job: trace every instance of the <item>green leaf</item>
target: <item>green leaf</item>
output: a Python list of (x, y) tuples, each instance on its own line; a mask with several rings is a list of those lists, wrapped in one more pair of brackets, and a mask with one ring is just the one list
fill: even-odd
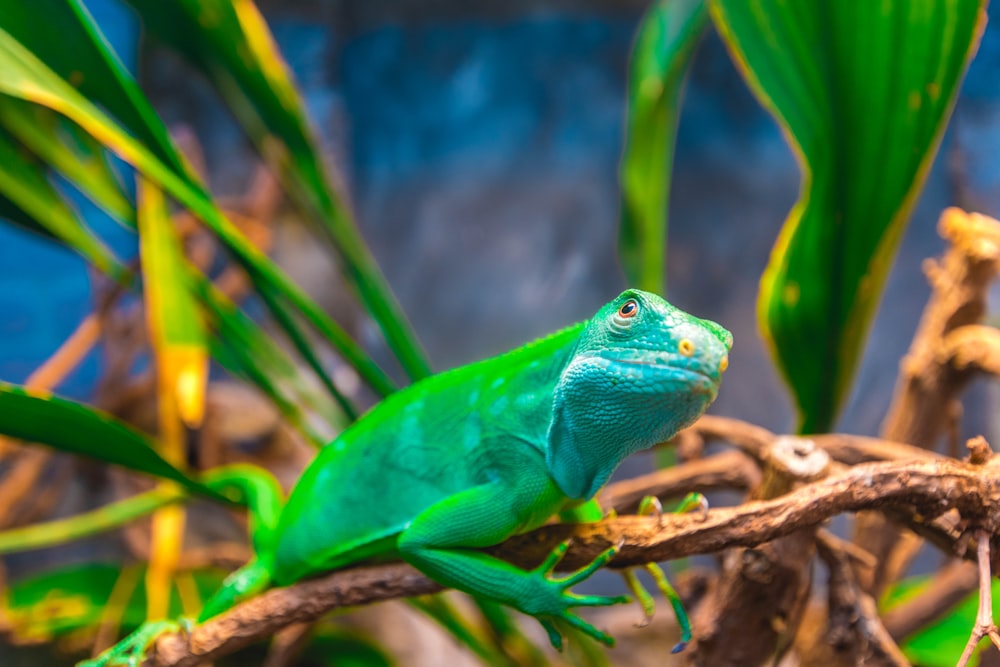
[[(186, 169), (184, 161), (170, 139), (167, 131), (138, 85), (109, 47), (80, 0), (0, 0), (0, 13), (3, 29), (38, 58), (60, 78), (70, 83), (84, 96), (97, 101), (151, 152), (161, 161), (179, 171)], [(39, 30), (38, 25), (44, 25), (47, 29)]]
[[(6, 158), (0, 164), (0, 174), (6, 174), (6, 178), (0, 181), (0, 215), (32, 231), (53, 239), (58, 231), (58, 238), (92, 261), (95, 267), (111, 274), (121, 269), (109, 254), (105, 259), (103, 245), (82, 225), (45, 178), (45, 167), (20, 147), (2, 143), (6, 135), (0, 127), (0, 154)], [(241, 357), (245, 363), (254, 365), (254, 372), (246, 372), (237, 364), (233, 371), (255, 382), (264, 391), (271, 394), (274, 386), (286, 397), (280, 406), (287, 415), (295, 414), (292, 422), (303, 426), (305, 434), (319, 447), (329, 438), (316, 435), (307, 424), (308, 420), (299, 409), (300, 405), (316, 410), (330, 427), (339, 428), (345, 425), (342, 411), (324, 397), (320, 391), (303, 381), (302, 372), (258, 325), (244, 316), (231, 304), (224, 308), (219, 307), (220, 294), (213, 297), (200, 288), (198, 297), (212, 301), (204, 306), (213, 309), (216, 318), (231, 319), (239, 315), (241, 321), (227, 325), (226, 330), (237, 333), (237, 340), (253, 342), (253, 353)], [(98, 168), (88, 171), (92, 179), (81, 177), (81, 170), (71, 169), (66, 170), (72, 181), (81, 180), (84, 190), (104, 190), (110, 192), (117, 187), (112, 172)], [(37, 215), (38, 220), (2, 197), (4, 191), (18, 196), (23, 188), (32, 197), (26, 201), (20, 197)], [(34, 108), (43, 126), (56, 116), (41, 107)], [(130, 202), (122, 200), (128, 211), (121, 216), (133, 225), (137, 216)], [(26, 103), (9, 97), (0, 99), (0, 115), (8, 102), (30, 109)], [(173, 276), (159, 282), (180, 288)], [(188, 273), (188, 279), (208, 283), (206, 278)], [(51, 136), (45, 132), (38, 132), (42, 140)], [(51, 220), (47, 227), (38, 223)], [(329, 388), (332, 384), (328, 379), (324, 384)], [(281, 357), (281, 363), (274, 362), (276, 357)], [(280, 304), (283, 313), (288, 307)]]
[(324, 395), (306, 382), (305, 375), (271, 337), (203, 277), (195, 283), (209, 319), (209, 325), (215, 334), (212, 341), (212, 355), (233, 374), (251, 381), (271, 399), (285, 418), (301, 432), (316, 447), (322, 447), (329, 439), (314, 430), (302, 408), (308, 408), (323, 418), (326, 425), (338, 431), (346, 425), (343, 412)]
[(984, 0), (945, 2), (938, 0), (844, 0), (836, 3), (805, 0), (714, 0), (711, 6), (714, 22), (756, 96), (781, 124), (803, 171), (801, 195), (785, 222), (761, 282), (758, 306), (760, 325), (780, 368), (796, 397), (802, 433), (828, 430), (846, 396), (870, 322), (893, 257), (940, 140), (960, 82), (985, 24)]
[[(119, 282), (126, 280), (127, 271), (107, 248), (81, 221), (49, 181), (46, 168), (0, 126), (0, 194), (6, 202), (0, 205), (0, 214), (30, 230), (61, 241), (73, 248), (97, 268)], [(4, 101), (0, 95), (0, 106)]]
[(63, 451), (90, 457), (108, 463), (120, 465), (133, 470), (176, 481), (189, 491), (228, 503), (232, 502), (229, 498), (196, 481), (163, 459), (153, 448), (151, 439), (112, 417), (88, 406), (56, 397), (44, 392), (31, 391), (8, 383), (0, 382), (0, 435), (46, 445)]
[[(0, 173), (6, 176), (0, 180), (0, 216), (43, 236), (62, 241), (90, 260), (95, 267), (113, 276), (122, 269), (104, 247), (79, 221), (46, 179), (44, 166), (19, 146), (3, 142), (7, 135), (0, 126), (0, 155), (6, 158), (0, 164)], [(199, 289), (199, 298), (212, 301), (202, 306), (212, 309), (216, 318), (229, 319), (239, 316), (241, 321), (225, 326), (226, 331), (236, 332), (237, 340), (252, 342), (253, 353), (241, 357), (254, 367), (254, 372), (247, 372), (238, 364), (229, 369), (255, 382), (261, 389), (270, 394), (273, 387), (286, 397), (280, 405), (291, 421), (304, 427), (304, 434), (319, 447), (329, 439), (313, 432), (299, 406), (304, 406), (316, 411), (330, 427), (338, 429), (346, 425), (343, 412), (314, 387), (305, 382), (302, 371), (257, 324), (239, 312), (235, 305), (219, 306), (220, 295), (212, 297), (203, 289)], [(88, 183), (84, 190), (91, 188), (110, 190), (117, 187), (106, 180), (115, 178), (110, 171), (95, 168), (91, 173), (96, 180), (105, 179), (104, 183)], [(2, 192), (11, 192), (38, 214), (36, 219), (3, 197)], [(122, 216), (133, 225), (137, 215), (130, 202), (124, 201), (129, 211)], [(188, 274), (191, 280), (207, 283), (207, 279), (200, 275)], [(19, 100), (4, 98), (0, 103), (0, 114), (5, 100), (24, 105)], [(80, 175), (70, 170), (71, 180)], [(40, 121), (48, 122), (44, 114), (40, 114)], [(328, 379), (324, 384), (329, 388), (332, 384)], [(52, 220), (47, 226), (38, 223)], [(24, 200), (24, 194), (30, 195), (30, 199)], [(280, 305), (284, 313), (288, 306)], [(174, 284), (172, 277), (166, 283)], [(281, 363), (273, 361), (280, 356)], [(48, 110), (38, 107), (39, 112)]]
[(15, 203), (2, 194), (0, 194), (0, 219), (4, 220), (18, 226), (24, 230), (50, 241), (60, 241), (56, 236), (49, 231), (34, 218)]
[(260, 296), (268, 306), (270, 311), (290, 338), (292, 343), (296, 349), (335, 400), (341, 413), (346, 416), (349, 422), (356, 420), (359, 415), (358, 411), (351, 402), (340, 390), (335, 384), (317, 354), (312, 343), (305, 337), (289, 309), (281, 302), (279, 295), (273, 294), (268, 286), (262, 285), (259, 291)]
[[(190, 496), (181, 489), (161, 488), (129, 497), (77, 515), (0, 531), (0, 555), (55, 546), (116, 528), (168, 505), (186, 500)], [(264, 469), (248, 464), (234, 464), (214, 468), (204, 473), (200, 482), (215, 491), (231, 496), (232, 501), (249, 508), (250, 532), (256, 543), (266, 544), (266, 538), (277, 524), (284, 497), (280, 486), (271, 473)]]
[(203, 349), (205, 345), (205, 333), (201, 321), (201, 314), (190, 292), (191, 276), (181, 245), (161, 191), (146, 181), (141, 180), (138, 186), (139, 200), (139, 215), (140, 247), (146, 298), (155, 310), (149, 316), (157, 321), (154, 334), (164, 346), (193, 347)]
[(271, 164), (287, 193), (340, 253), (346, 274), (370, 314), (380, 327), (389, 346), (413, 380), (430, 374), (429, 365), (405, 316), (361, 236), (349, 212), (330, 185), (331, 181), (306, 118), (304, 107), (262, 16), (251, 0), (176, 0), (170, 3), (159, 0), (127, 0), (142, 17), (144, 25), (204, 73), (222, 95), (264, 158)]
[(707, 16), (704, 0), (657, 0), (646, 13), (638, 31), (629, 66), (626, 142), (620, 168), (622, 206), (619, 245), (620, 259), (630, 285), (660, 294), (665, 294), (665, 267), (668, 203), (675, 138), (682, 87), (694, 49), (705, 28)]

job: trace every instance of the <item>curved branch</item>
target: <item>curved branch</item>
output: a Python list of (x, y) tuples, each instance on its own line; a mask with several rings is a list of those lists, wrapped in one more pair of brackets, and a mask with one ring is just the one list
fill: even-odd
[[(951, 460), (933, 460), (863, 464), (802, 487), (776, 499), (752, 502), (736, 507), (710, 510), (706, 518), (689, 514), (654, 517), (626, 516), (591, 524), (546, 526), (513, 538), (488, 552), (527, 568), (539, 562), (559, 542), (572, 536), (573, 545), (560, 567), (572, 569), (589, 562), (610, 545), (623, 544), (612, 565), (622, 567), (718, 551), (735, 546), (754, 546), (824, 522), (837, 514), (865, 509), (897, 509), (932, 517), (949, 510), (956, 510), (993, 530), (998, 522), (996, 513), (1000, 503), (1000, 460), (995, 458), (985, 465), (975, 466)], [(232, 651), (292, 623), (309, 621), (334, 608), (438, 591), (442, 588), (406, 564), (390, 564), (346, 570), (264, 593), (193, 629), (189, 637), (172, 634), (160, 637), (145, 666), (191, 666)]]
[[(893, 460), (925, 460), (940, 459), (944, 457), (926, 448), (879, 438), (841, 433), (827, 433), (800, 437), (811, 440), (825, 451), (836, 461), (850, 465), (866, 462)], [(705, 439), (729, 442), (754, 459), (761, 460), (766, 450), (781, 436), (751, 423), (734, 418), (710, 415), (705, 415), (686, 430), (695, 432)]]

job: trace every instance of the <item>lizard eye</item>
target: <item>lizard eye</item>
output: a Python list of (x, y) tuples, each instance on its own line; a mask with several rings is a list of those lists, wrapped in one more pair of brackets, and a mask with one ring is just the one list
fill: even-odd
[(639, 309), (638, 304), (634, 299), (630, 299), (623, 304), (619, 309), (618, 316), (625, 319), (629, 319), (635, 317)]

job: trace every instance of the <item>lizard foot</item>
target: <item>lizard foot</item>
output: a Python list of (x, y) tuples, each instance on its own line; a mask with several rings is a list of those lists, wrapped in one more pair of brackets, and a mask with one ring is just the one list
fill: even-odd
[(546, 631), (553, 646), (558, 650), (562, 649), (563, 639), (555, 625), (548, 617), (559, 619), (587, 635), (608, 646), (614, 646), (613, 638), (569, 611), (573, 607), (590, 607), (615, 605), (630, 602), (630, 597), (623, 596), (576, 595), (569, 591), (572, 586), (586, 579), (612, 559), (617, 550), (614, 546), (603, 552), (587, 565), (563, 578), (551, 578), (551, 574), (568, 549), (569, 541), (567, 540), (556, 547), (543, 563), (530, 573), (542, 580), (545, 593), (533, 601), (531, 608), (523, 610), (536, 616)]

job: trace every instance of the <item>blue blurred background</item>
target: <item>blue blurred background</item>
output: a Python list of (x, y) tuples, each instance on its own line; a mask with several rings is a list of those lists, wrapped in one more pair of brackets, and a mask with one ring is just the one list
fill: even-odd
[[(259, 3), (300, 85), (324, 148), (340, 168), (359, 224), (438, 369), (454, 366), (516, 345), (588, 315), (625, 286), (616, 258), (618, 211), (617, 164), (622, 144), (627, 56), (645, 1), (463, 2), (271, 0)], [(758, 337), (754, 313), (757, 284), (775, 237), (798, 191), (799, 171), (775, 123), (752, 98), (717, 37), (709, 33), (696, 55), (680, 123), (671, 206), (667, 297), (686, 309), (732, 328), (737, 339), (729, 376), (714, 410), (782, 431), (794, 427), (791, 404)], [(965, 82), (949, 130), (900, 250), (841, 429), (873, 434), (891, 396), (897, 369), (928, 293), (920, 262), (943, 248), (934, 226), (943, 207), (953, 204), (1000, 216), (1000, 11), (994, 3), (981, 47)], [(60, 249), (1, 226), (0, 242), (0, 379), (18, 382), (55, 350), (92, 307), (90, 279), (82, 262)], [(126, 64), (136, 71), (169, 125), (193, 130), (204, 151), (211, 186), (221, 196), (239, 196), (251, 188), (255, 154), (211, 91), (172, 56), (140, 46), (139, 24), (116, 0), (85, 0)], [(330, 261), (291, 222), (279, 226), (276, 255), (297, 279), (346, 320), (353, 315)], [(100, 375), (100, 359), (94, 354), (59, 390), (86, 398)], [(380, 342), (362, 320), (357, 333), (373, 348)], [(92, 212), (91, 224), (115, 234), (114, 225)], [(976, 433), (990, 425), (973, 417), (965, 426)], [(132, 241), (119, 232), (119, 251)], [(981, 386), (973, 401), (990, 400)]]

